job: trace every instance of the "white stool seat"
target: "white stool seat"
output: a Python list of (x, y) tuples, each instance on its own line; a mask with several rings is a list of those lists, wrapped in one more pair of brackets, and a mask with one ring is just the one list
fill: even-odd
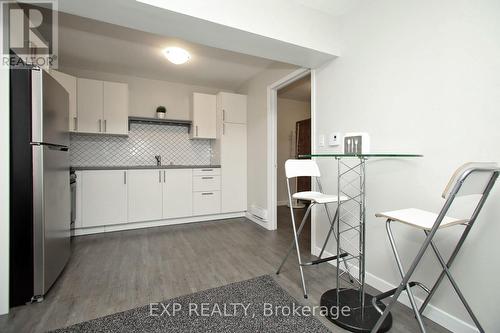
[[(431, 230), (438, 216), (438, 214), (414, 208), (405, 209), (380, 213), (376, 213), (376, 217), (383, 217), (390, 220), (395, 221), (401, 222), (420, 229), (425, 230)], [(459, 224), (463, 224), (468, 222), (468, 219), (457, 219), (449, 216), (445, 216), (440, 225), (439, 228), (443, 228)]]
[[(303, 192), (298, 192), (292, 195), (292, 198), (300, 200), (305, 200), (321, 204), (329, 203), (338, 202), (338, 196), (336, 195), (332, 195), (324, 194), (320, 192), (310, 191), (305, 191)], [(341, 201), (346, 201), (348, 197), (342, 196), (340, 198)]]

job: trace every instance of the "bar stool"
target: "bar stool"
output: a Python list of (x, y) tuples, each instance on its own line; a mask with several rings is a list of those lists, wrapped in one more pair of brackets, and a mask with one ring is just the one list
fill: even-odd
[[(371, 332), (376, 333), (403, 290), (406, 291), (420, 328), (421, 332), (426, 332), (421, 315), (433, 296), (445, 276), (447, 277), (464, 306), (480, 332), (484, 331), (450, 272), (450, 268), (479, 214), (499, 174), (500, 169), (496, 163), (467, 163), (462, 166), (453, 174), (442, 195), (446, 200), (441, 211), (437, 214), (413, 208), (375, 214), (386, 219), (386, 228), (389, 239), (402, 280), (398, 287), (373, 297), (372, 303), (381, 315)], [(391, 222), (400, 222), (423, 231), (426, 237), (417, 255), (413, 261), (408, 271), (404, 271), (397, 249), (391, 227)], [(411, 277), (423, 256), (430, 245), (442, 268), (441, 273), (433, 286), (430, 290), (419, 282), (410, 281)], [(466, 226), (456, 246), (447, 262), (445, 261), (432, 239), (439, 229), (449, 228), (453, 226)], [(459, 196), (475, 195), (481, 195), (470, 219), (457, 219), (446, 215), (455, 198)], [(417, 308), (414, 296), (411, 290), (413, 286), (418, 286), (425, 290), (428, 294), (421, 307)], [(391, 300), (383, 312), (376, 304), (379, 300), (392, 296)]]
[[(328, 204), (338, 202), (339, 199), (337, 195), (332, 195), (324, 194), (322, 188), (320, 180), (320, 171), (316, 162), (312, 160), (302, 160), (290, 159), (285, 162), (285, 169), (291, 218), (294, 234), (294, 238), (288, 250), (286, 255), (276, 273), (279, 274), (283, 266), (294, 247), (297, 251), (298, 263), (301, 276), (304, 298), (308, 298), (303, 271), (303, 267), (315, 265), (337, 259), (337, 255), (324, 258), (321, 258), (332, 233), (333, 233), (335, 222), (337, 219), (338, 210), (332, 219)], [(303, 228), (312, 208), (315, 204), (320, 204), (324, 206), (326, 211), (327, 216), (330, 223), (330, 229), (322, 247), (321, 251), (319, 255), (319, 259), (309, 262), (302, 262), (299, 245), (299, 238)], [(299, 177), (314, 177), (317, 183), (319, 192), (311, 191), (297, 192), (292, 195), (290, 187), (290, 179)], [(296, 199), (310, 202), (299, 228), (297, 229), (293, 210), (292, 199)], [(349, 268), (344, 260), (344, 265), (348, 274)], [(342, 253), (339, 258), (347, 257), (347, 253)], [(347, 197), (341, 196), (340, 201), (346, 201)]]

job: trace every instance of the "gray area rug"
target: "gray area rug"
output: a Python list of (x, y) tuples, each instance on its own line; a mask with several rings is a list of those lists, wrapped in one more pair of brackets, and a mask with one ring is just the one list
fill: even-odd
[(266, 275), (252, 279), (171, 299), (160, 303), (156, 303), (96, 319), (53, 331), (57, 333), (72, 332), (240, 332), (274, 332), (278, 333), (305, 332), (314, 332), (325, 333), (329, 331), (320, 321), (308, 312), (290, 295), (277, 284), (270, 276)]

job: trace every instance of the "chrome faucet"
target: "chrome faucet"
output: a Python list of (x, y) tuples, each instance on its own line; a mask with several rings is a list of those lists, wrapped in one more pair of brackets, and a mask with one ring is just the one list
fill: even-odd
[(157, 163), (156, 164), (157, 166), (161, 166), (161, 155), (156, 155), (155, 158)]

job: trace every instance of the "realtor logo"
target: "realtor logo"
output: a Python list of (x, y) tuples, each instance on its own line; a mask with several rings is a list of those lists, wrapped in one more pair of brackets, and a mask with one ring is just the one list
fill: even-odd
[(15, 1), (8, 1), (0, 0), (1, 6), (2, 28), (3, 33), (2, 60), (3, 65), (9, 65), (13, 67), (23, 67), (24, 64), (37, 66), (43, 68), (57, 68), (58, 39), (57, 0), (32, 0), (19, 2)]

